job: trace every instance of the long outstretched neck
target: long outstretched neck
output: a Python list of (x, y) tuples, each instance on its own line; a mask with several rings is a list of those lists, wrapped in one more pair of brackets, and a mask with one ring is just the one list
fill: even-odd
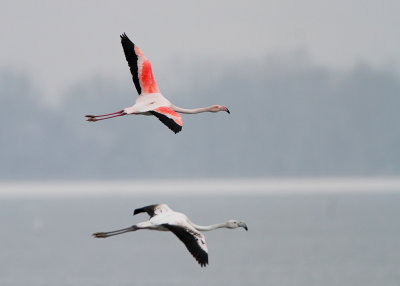
[(212, 106), (199, 108), (189, 109), (187, 109), (179, 107), (172, 105), (172, 109), (177, 112), (187, 114), (193, 114), (205, 112), (211, 112)]
[(203, 226), (197, 225), (191, 222), (191, 225), (195, 228), (200, 231), (209, 231), (214, 230), (220, 228), (227, 228), (227, 223), (219, 223), (206, 226)]

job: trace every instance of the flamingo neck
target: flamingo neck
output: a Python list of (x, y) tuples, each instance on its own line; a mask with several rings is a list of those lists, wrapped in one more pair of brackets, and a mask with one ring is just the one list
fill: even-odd
[(214, 230), (220, 228), (227, 228), (227, 223), (219, 223), (206, 226), (202, 226), (191, 223), (193, 227), (200, 231), (209, 231)]
[(172, 108), (175, 111), (180, 113), (189, 114), (193, 114), (205, 112), (211, 112), (211, 110), (212, 106), (199, 108), (189, 109), (187, 109), (179, 107), (173, 105)]

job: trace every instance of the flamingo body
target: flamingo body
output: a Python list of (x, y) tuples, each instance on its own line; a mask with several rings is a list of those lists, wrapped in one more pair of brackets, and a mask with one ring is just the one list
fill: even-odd
[(163, 106), (171, 106), (171, 103), (160, 93), (151, 93), (153, 94), (148, 94), (145, 96), (139, 96), (136, 101), (136, 102), (133, 106), (125, 108), (124, 112), (128, 114), (141, 114), (157, 108)]
[(175, 133), (181, 132), (182, 126), (182, 117), (176, 112), (192, 114), (203, 112), (214, 112), (225, 111), (230, 113), (227, 107), (220, 105), (215, 105), (203, 108), (191, 109), (186, 109), (175, 106), (161, 94), (154, 77), (150, 61), (146, 58), (139, 48), (123, 33), (120, 37), (125, 56), (129, 66), (134, 84), (139, 95), (134, 105), (113, 113), (101, 115), (86, 115), (88, 121), (94, 122), (97, 121), (127, 115), (154, 115), (163, 123)]
[(171, 209), (165, 204), (155, 204), (140, 208), (134, 210), (134, 215), (145, 212), (150, 216), (150, 220), (139, 223), (130, 227), (114, 231), (93, 233), (93, 236), (99, 238), (103, 238), (141, 229), (145, 229), (163, 231), (171, 231), (183, 242), (188, 250), (196, 260), (202, 267), (208, 265), (208, 249), (206, 244), (205, 237), (200, 231), (201, 230), (205, 231), (220, 228), (232, 228), (242, 227), (247, 230), (247, 225), (243, 222), (232, 220), (223, 223), (206, 226), (200, 226), (192, 223), (186, 215), (182, 213), (176, 212)]

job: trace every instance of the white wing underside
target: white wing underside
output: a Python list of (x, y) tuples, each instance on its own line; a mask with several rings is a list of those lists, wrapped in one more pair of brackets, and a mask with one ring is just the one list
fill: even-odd
[(187, 233), (188, 232), (195, 237), (196, 237), (198, 245), (199, 245), (201, 249), (208, 253), (208, 249), (206, 244), (205, 237), (204, 235), (193, 227), (187, 222), (181, 226), (186, 229)]
[(159, 204), (154, 207), (154, 215), (157, 215), (169, 213), (176, 213), (166, 204)]

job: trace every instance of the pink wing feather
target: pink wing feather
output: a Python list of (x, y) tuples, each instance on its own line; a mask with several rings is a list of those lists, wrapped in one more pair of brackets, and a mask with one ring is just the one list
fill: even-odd
[(151, 63), (144, 55), (136, 45), (124, 34), (121, 37), (121, 44), (122, 44), (125, 56), (131, 71), (133, 81), (137, 90), (139, 95), (149, 94), (154, 93), (160, 93), (160, 91), (155, 80), (152, 70)]

